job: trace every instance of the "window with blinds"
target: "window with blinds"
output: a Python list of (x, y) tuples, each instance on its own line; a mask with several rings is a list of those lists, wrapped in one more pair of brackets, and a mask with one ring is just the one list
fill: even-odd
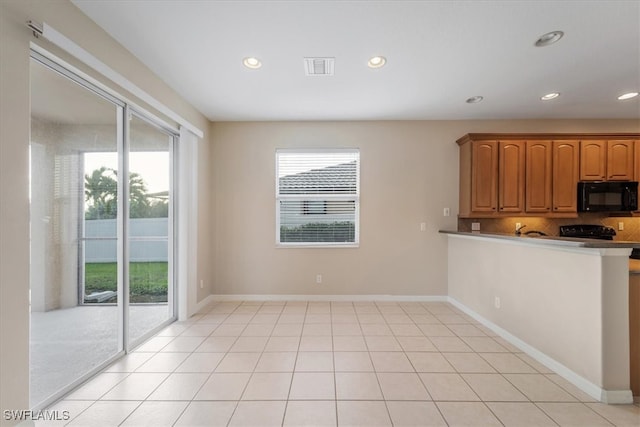
[(359, 151), (351, 149), (315, 150), (294, 150), (282, 149), (276, 151), (276, 240), (278, 245), (297, 246), (353, 246), (359, 243)]

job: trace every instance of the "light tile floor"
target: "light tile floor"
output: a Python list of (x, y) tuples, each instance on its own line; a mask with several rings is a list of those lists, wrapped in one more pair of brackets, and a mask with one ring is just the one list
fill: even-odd
[[(69, 426), (393, 426), (640, 426), (640, 405), (604, 405), (597, 402), (448, 303), (379, 302), (218, 302), (185, 322), (176, 322), (49, 409), (70, 411)], [(38, 426), (56, 424), (37, 422)]]

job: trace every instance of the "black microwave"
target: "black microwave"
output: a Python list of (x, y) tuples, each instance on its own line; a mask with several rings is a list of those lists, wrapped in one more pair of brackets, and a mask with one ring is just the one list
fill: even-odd
[(608, 182), (578, 182), (578, 211), (583, 212), (628, 212), (638, 210), (638, 182), (632, 181), (612, 181)]

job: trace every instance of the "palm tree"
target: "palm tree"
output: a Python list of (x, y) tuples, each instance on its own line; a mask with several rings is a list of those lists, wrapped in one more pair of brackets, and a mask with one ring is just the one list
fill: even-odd
[(130, 218), (145, 218), (149, 216), (149, 212), (150, 204), (147, 195), (146, 183), (138, 173), (133, 172), (129, 174), (129, 182)]
[(85, 213), (85, 219), (109, 219), (116, 218), (117, 214), (117, 178), (116, 171), (104, 166), (95, 170), (89, 175), (85, 175), (85, 198), (89, 205)]
[[(117, 171), (103, 166), (95, 170), (89, 175), (85, 175), (85, 198), (88, 204), (85, 214), (85, 219), (112, 219), (117, 217)], [(143, 179), (138, 173), (133, 172), (129, 174), (129, 184), (130, 218), (142, 218), (149, 217), (151, 207), (147, 193), (146, 185)]]

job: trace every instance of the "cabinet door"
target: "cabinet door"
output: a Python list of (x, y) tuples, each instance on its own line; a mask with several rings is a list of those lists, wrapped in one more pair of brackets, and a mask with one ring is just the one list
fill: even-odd
[(640, 140), (635, 140), (634, 143), (634, 180), (636, 181), (640, 181)]
[(634, 142), (629, 140), (609, 140), (607, 143), (607, 180), (632, 180), (634, 176)]
[(606, 141), (594, 140), (582, 140), (580, 146), (580, 180), (585, 181), (601, 181), (606, 179), (606, 170), (607, 164), (606, 160), (607, 156), (607, 146)]
[(574, 140), (555, 140), (553, 143), (553, 177), (552, 182), (553, 212), (577, 212), (577, 185), (579, 178), (579, 163), (580, 141)]
[(550, 211), (552, 202), (551, 198), (552, 190), (552, 141), (526, 141), (526, 163), (525, 208), (527, 212), (533, 212), (546, 213)]
[(526, 145), (525, 141), (499, 141), (499, 169), (498, 190), (499, 212), (524, 212), (525, 165), (525, 157)]
[(498, 145), (497, 141), (472, 141), (472, 169), (471, 210), (475, 212), (495, 212), (497, 205), (497, 180), (498, 158)]

